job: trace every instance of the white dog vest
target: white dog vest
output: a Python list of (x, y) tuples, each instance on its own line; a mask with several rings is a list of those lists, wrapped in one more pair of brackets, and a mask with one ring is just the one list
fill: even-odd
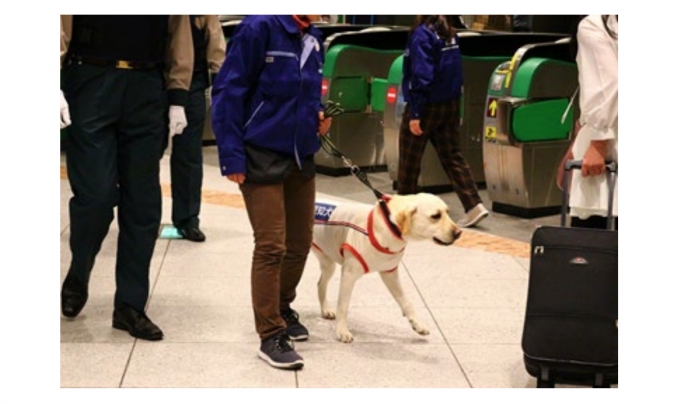
[(387, 225), (387, 219), (381, 209), (375, 209), (374, 205), (360, 204), (340, 204), (329, 202), (316, 202), (313, 247), (319, 249), (337, 263), (342, 264), (349, 253), (355, 257), (363, 267), (365, 273), (396, 270), (404, 252), (404, 242), (401, 236), (390, 232), (390, 237), (394, 237), (398, 249), (391, 250), (389, 246), (380, 245), (375, 235), (375, 221), (383, 219)]

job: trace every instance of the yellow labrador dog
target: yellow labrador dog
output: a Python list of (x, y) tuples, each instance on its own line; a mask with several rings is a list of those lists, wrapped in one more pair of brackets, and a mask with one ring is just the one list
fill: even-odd
[[(347, 319), (350, 297), (356, 281), (367, 273), (378, 272), (387, 288), (396, 301), (415, 332), (421, 335), (429, 335), (429, 330), (418, 321), (415, 311), (402, 289), (397, 269), (409, 240), (428, 240), (441, 245), (450, 245), (461, 236), (461, 231), (449, 217), (449, 210), (442, 198), (426, 193), (387, 196), (374, 205), (347, 203), (317, 202), (312, 250), (320, 262), (321, 274), (318, 284), (318, 296), (322, 317), (328, 319), (337, 319), (336, 337), (343, 342), (352, 342), (353, 336), (347, 325)], [(327, 286), (335, 271), (336, 263), (341, 265), (341, 280), (336, 314), (327, 301)]]

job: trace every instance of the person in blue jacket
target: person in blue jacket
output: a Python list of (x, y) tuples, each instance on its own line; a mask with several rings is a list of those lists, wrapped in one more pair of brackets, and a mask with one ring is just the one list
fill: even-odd
[(255, 246), (252, 260), (251, 277), (252, 300), (256, 330), (261, 340), (258, 356), (275, 368), (298, 369), (304, 365), (303, 359), (295, 351), (290, 342), (308, 339), (308, 331), (299, 321), (298, 313), (291, 308), (312, 242), (315, 202), (315, 174), (314, 155), (320, 148), (319, 134), (326, 135), (330, 127), (331, 118), (325, 118), (321, 101), (321, 87), (324, 52), (320, 31), (311, 24), (321, 17), (316, 15), (256, 15), (245, 17), (236, 29), (228, 44), (226, 57), (213, 85), (212, 125), (217, 143), (221, 173), (231, 181), (239, 184), (254, 235)]
[(400, 127), (399, 144), (399, 160), (397, 190), (399, 194), (409, 194), (418, 192), (418, 179), (420, 174), (422, 157), (428, 141), (432, 142), (443, 168), (451, 182), (467, 214), (457, 223), (462, 227), (472, 227), (488, 216), (489, 212), (484, 206), (478, 191), (470, 169), (460, 149), (459, 135), (460, 117), (460, 100), (463, 90), (462, 56), (457, 41), (457, 36), (451, 20), (453, 16), (437, 15), (419, 15), (409, 37), (403, 60), (402, 92), (406, 103)]

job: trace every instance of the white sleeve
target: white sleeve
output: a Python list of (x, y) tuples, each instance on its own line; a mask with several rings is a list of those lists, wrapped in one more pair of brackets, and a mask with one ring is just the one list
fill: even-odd
[(577, 34), (578, 40), (578, 50), (577, 61), (579, 72), (581, 122), (589, 128), (588, 133), (592, 136), (591, 140), (603, 140), (612, 138), (613, 133), (610, 129), (618, 125), (618, 60), (617, 41), (611, 39), (600, 22), (598, 15), (593, 18), (586, 18), (580, 23)]

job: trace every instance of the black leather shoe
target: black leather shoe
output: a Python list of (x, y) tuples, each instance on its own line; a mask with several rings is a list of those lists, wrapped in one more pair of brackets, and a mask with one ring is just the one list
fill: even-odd
[(183, 236), (183, 238), (191, 241), (198, 242), (202, 242), (206, 240), (205, 234), (197, 227), (186, 227), (184, 228), (178, 228), (179, 233)]
[(85, 305), (88, 299), (88, 284), (83, 284), (73, 276), (67, 275), (62, 286), (61, 295), (61, 306), (62, 314), (67, 317), (72, 318), (76, 317), (81, 311)]
[(163, 332), (147, 317), (145, 313), (136, 310), (128, 306), (123, 306), (114, 310), (112, 324), (113, 328), (128, 331), (131, 336), (146, 340), (155, 341), (163, 339)]

